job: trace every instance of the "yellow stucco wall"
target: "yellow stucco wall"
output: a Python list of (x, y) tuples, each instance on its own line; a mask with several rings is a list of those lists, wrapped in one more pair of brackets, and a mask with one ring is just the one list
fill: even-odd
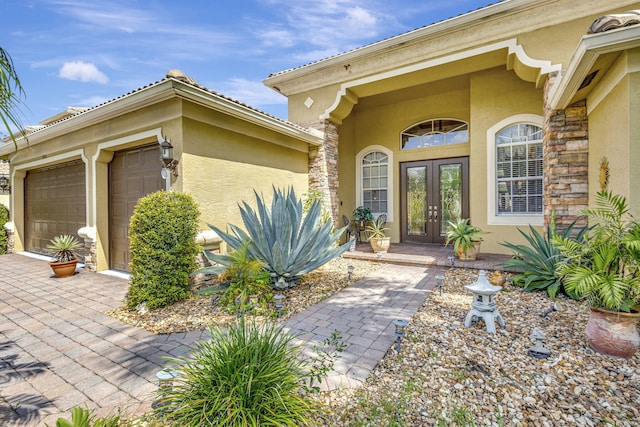
[[(356, 154), (370, 145), (380, 145), (392, 150), (394, 159), (393, 168), (394, 182), (393, 195), (394, 221), (389, 223), (392, 242), (400, 241), (400, 162), (468, 156), (470, 177), (469, 199), (471, 222), (486, 231), (482, 251), (496, 253), (509, 253), (500, 243), (508, 236), (510, 242), (518, 243), (524, 240), (516, 230), (517, 226), (487, 225), (487, 130), (497, 123), (509, 117), (520, 114), (533, 114), (542, 116), (542, 91), (530, 83), (522, 81), (512, 72), (499, 68), (368, 98), (362, 98), (340, 128), (339, 162), (340, 198), (341, 202), (340, 213), (350, 217), (355, 206), (356, 194)], [(470, 144), (465, 144), (400, 151), (400, 135), (403, 130), (419, 122), (437, 118), (453, 118), (470, 122)], [(520, 228), (526, 229), (528, 224), (522, 224)]]
[[(308, 191), (307, 153), (267, 142), (257, 137), (251, 137), (232, 131), (189, 119), (184, 119), (184, 151), (181, 158), (182, 190), (192, 195), (200, 207), (201, 215), (201, 229), (208, 229), (207, 222), (226, 230), (227, 223), (242, 226), (238, 205), (242, 201), (246, 201), (255, 208), (254, 189), (270, 202), (273, 191), (272, 186), (283, 189), (293, 186), (299, 198)], [(250, 128), (251, 124), (245, 123), (246, 128)]]
[[(636, 184), (640, 179), (640, 169), (636, 166), (640, 161), (640, 123), (637, 119), (640, 115), (640, 48), (621, 54), (608, 76), (603, 79), (587, 101), (587, 107), (593, 106), (589, 116), (589, 193), (591, 202), (596, 192), (600, 190), (599, 174), (602, 157), (607, 158), (609, 165), (609, 182), (608, 189), (627, 198), (632, 212), (636, 216), (640, 215), (640, 187)], [(599, 91), (606, 91), (605, 96)]]

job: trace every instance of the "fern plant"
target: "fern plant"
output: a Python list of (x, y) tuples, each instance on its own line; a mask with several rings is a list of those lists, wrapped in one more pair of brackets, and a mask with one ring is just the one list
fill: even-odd
[(237, 226), (229, 224), (232, 233), (227, 233), (215, 226), (209, 225), (231, 248), (237, 249), (245, 242), (250, 242), (247, 249), (251, 256), (263, 262), (271, 277), (272, 285), (278, 289), (293, 287), (300, 276), (317, 268), (346, 251), (350, 242), (337, 247), (337, 242), (344, 228), (332, 232), (332, 222), (322, 222), (322, 207), (318, 200), (314, 201), (306, 215), (303, 215), (302, 202), (296, 197), (294, 189), (290, 187), (286, 193), (275, 188), (270, 210), (263, 199), (255, 192), (257, 211), (244, 202), (240, 206), (241, 215), (246, 231)]
[(596, 194), (596, 208), (582, 211), (594, 224), (588, 230), (582, 243), (570, 239), (558, 237), (554, 240), (565, 259), (559, 263), (557, 271), (569, 291), (574, 292), (581, 298), (586, 299), (592, 307), (616, 311), (630, 312), (636, 306), (640, 304), (640, 225), (629, 212), (628, 204), (625, 197), (606, 191), (602, 191)]
[[(555, 214), (553, 214), (551, 222), (545, 234), (541, 234), (533, 227), (529, 225), (529, 235), (518, 229), (530, 246), (506, 242), (500, 244), (514, 251), (516, 257), (501, 263), (501, 267), (522, 271), (513, 277), (514, 284), (521, 286), (527, 291), (545, 290), (553, 300), (559, 291), (563, 291), (573, 299), (577, 299), (577, 295), (573, 292), (564, 289), (561, 279), (557, 272), (558, 263), (563, 258), (557, 244), (553, 242), (555, 238), (566, 239), (571, 239), (575, 222), (569, 225), (560, 236), (557, 232)], [(574, 240), (581, 241), (586, 230), (584, 227), (578, 233)]]

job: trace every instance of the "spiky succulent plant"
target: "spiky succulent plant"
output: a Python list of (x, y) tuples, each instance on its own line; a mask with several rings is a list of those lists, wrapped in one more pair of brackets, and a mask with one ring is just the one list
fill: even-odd
[(344, 229), (332, 231), (333, 223), (322, 221), (322, 208), (319, 200), (313, 203), (307, 214), (303, 216), (303, 202), (297, 198), (292, 187), (285, 192), (275, 188), (270, 210), (255, 190), (257, 211), (244, 201), (239, 207), (246, 231), (237, 226), (230, 224), (231, 233), (227, 233), (215, 226), (209, 225), (234, 251), (244, 242), (249, 241), (248, 251), (254, 258), (263, 262), (271, 276), (273, 286), (278, 289), (294, 286), (300, 276), (313, 270), (345, 252), (349, 246), (349, 241), (341, 246), (335, 245)]

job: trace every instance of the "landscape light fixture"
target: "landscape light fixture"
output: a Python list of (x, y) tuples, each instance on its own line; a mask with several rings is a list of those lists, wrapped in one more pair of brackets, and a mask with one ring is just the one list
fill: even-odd
[[(178, 161), (174, 159), (173, 149), (173, 145), (165, 138), (161, 144), (160, 142), (160, 158), (163, 163), (164, 167), (163, 171), (171, 170), (175, 178), (178, 176), (177, 169)], [(167, 179), (166, 173), (167, 172), (163, 172), (163, 178)]]
[(7, 192), (8, 190), (9, 194), (11, 189), (10, 184), (10, 180), (7, 174), (1, 174), (0, 177), (0, 189), (4, 190), (3, 191), (3, 192)]
[(405, 334), (405, 330), (408, 323), (406, 320), (400, 319), (394, 319), (393, 323), (395, 327), (395, 334), (397, 338), (397, 353), (399, 354), (401, 351), (401, 339)]
[(439, 275), (437, 276), (436, 277), (436, 285), (439, 290), (439, 294), (442, 295), (443, 290), (444, 286), (444, 281), (445, 277), (443, 275)]
[(352, 279), (352, 275), (355, 269), (356, 268), (352, 265), (350, 265), (347, 267), (348, 273), (348, 281), (350, 282)]
[(531, 335), (531, 339), (534, 340), (535, 344), (533, 347), (529, 348), (528, 353), (531, 356), (538, 359), (550, 357), (550, 352), (543, 344), (546, 338), (546, 336), (542, 330), (538, 328), (533, 328)]
[(171, 391), (173, 386), (174, 379), (179, 375), (178, 371), (165, 368), (156, 373), (156, 377), (158, 381), (158, 400), (156, 404), (158, 408), (167, 405), (166, 399)]
[(273, 298), (275, 303), (275, 307), (277, 311), (277, 317), (280, 318), (281, 316), (284, 305), (285, 296), (282, 294), (276, 294)]
[(449, 264), (451, 269), (454, 269), (455, 259), (456, 258), (452, 255), (450, 256), (448, 256)]

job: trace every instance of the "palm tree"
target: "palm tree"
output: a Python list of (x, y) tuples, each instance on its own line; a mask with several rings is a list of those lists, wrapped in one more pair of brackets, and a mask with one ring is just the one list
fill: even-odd
[(6, 51), (0, 47), (0, 118), (15, 146), (17, 149), (17, 144), (14, 133), (11, 129), (11, 125), (19, 129), (20, 134), (26, 138), (26, 134), (22, 128), (18, 115), (19, 110), (18, 107), (24, 97), (25, 93), (14, 67), (12, 59)]

